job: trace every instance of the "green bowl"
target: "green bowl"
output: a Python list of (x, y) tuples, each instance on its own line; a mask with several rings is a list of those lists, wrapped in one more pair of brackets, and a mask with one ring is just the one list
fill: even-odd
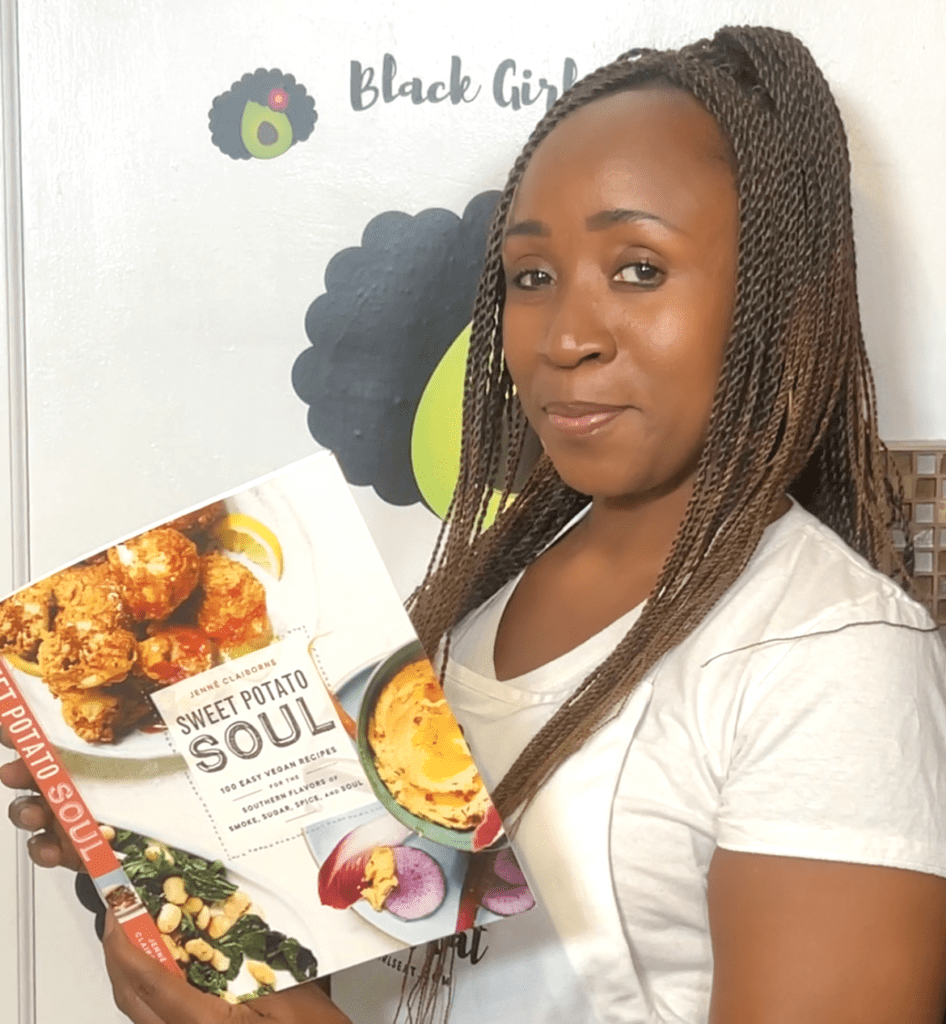
[(414, 641), (394, 652), (374, 670), (366, 686), (359, 714), (357, 736), (357, 745), (360, 758), (370, 784), (378, 800), (390, 814), (417, 834), (446, 847), (469, 852), (472, 848), (474, 829), (451, 829), (413, 814), (397, 802), (378, 774), (372, 749), (368, 739), (368, 729), (377, 699), (384, 688), (402, 668), (426, 656), (419, 642)]

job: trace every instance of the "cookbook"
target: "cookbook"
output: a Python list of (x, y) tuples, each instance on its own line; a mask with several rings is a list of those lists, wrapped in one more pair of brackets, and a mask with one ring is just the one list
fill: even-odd
[(242, 1001), (532, 908), (534, 901), (468, 749), (334, 458), (324, 451), (108, 547), (14, 593), (0, 603), (0, 718), (107, 904), (134, 943), (192, 984), (231, 1002)]

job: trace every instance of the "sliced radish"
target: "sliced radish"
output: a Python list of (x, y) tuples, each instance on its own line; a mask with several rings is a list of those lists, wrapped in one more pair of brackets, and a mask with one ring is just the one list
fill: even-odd
[(521, 886), (526, 885), (526, 879), (511, 849), (507, 847), (497, 853), (493, 866), (493, 870), (500, 879), (512, 886)]
[(530, 910), (536, 903), (527, 885), (513, 887), (505, 886), (494, 886), (486, 890), (481, 901), (482, 905), (488, 910), (500, 916), (510, 916)]
[(400, 919), (412, 921), (428, 916), (438, 910), (445, 898), (446, 886), (444, 874), (438, 862), (424, 851), (413, 847), (399, 846), (394, 849), (398, 886), (392, 890), (384, 904), (384, 908)]
[(377, 846), (393, 846), (401, 842), (410, 834), (410, 830), (385, 813), (378, 818), (359, 826), (345, 836), (335, 847), (320, 869), (318, 879), (319, 899), (323, 905), (339, 909), (350, 907), (359, 899), (364, 885), (364, 871), (372, 852)]

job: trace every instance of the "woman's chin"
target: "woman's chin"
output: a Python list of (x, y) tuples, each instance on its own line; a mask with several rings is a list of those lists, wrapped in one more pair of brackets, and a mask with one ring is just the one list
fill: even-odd
[(552, 458), (553, 464), (559, 476), (566, 485), (575, 491), (594, 499), (609, 499), (632, 498), (646, 494), (651, 488), (646, 478), (629, 476), (626, 465), (620, 471), (589, 465), (585, 459), (579, 466), (566, 459), (558, 460)]
[(591, 463), (587, 460), (581, 460), (579, 464), (568, 459), (551, 458), (559, 476), (566, 485), (575, 491), (597, 501), (607, 504), (634, 506), (660, 502), (677, 496), (686, 504), (692, 491), (693, 477), (692, 467), (661, 473), (646, 470), (642, 468), (635, 472), (625, 464), (618, 466)]

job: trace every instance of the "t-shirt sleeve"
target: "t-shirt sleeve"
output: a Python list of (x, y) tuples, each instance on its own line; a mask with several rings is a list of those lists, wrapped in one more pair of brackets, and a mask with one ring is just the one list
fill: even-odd
[(762, 676), (747, 683), (738, 714), (730, 763), (722, 789), (717, 822), (717, 844), (725, 849), (893, 866), (946, 875), (946, 657), (937, 634), (881, 623), (864, 624), (793, 640)]

